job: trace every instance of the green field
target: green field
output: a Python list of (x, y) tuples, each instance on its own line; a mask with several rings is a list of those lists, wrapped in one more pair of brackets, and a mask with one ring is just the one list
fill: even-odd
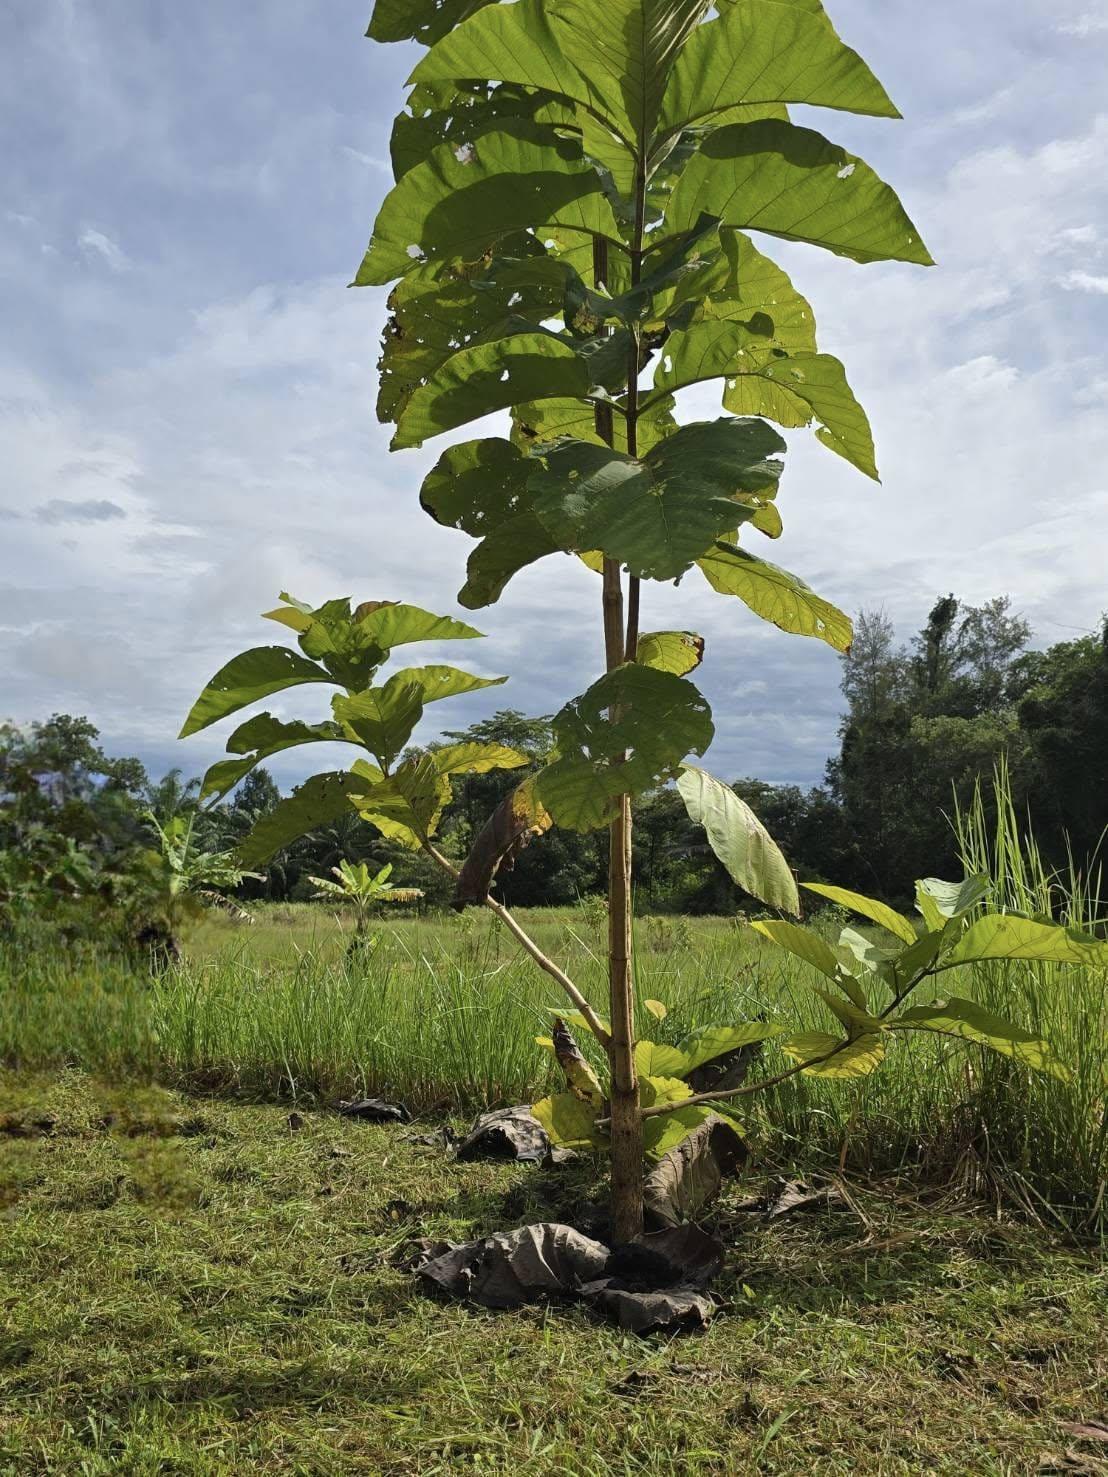
[[(1070, 1449), (1094, 1472), (1095, 1449), (1065, 1428), (1105, 1411), (1108, 1283), (1099, 1249), (1106, 1209), (1104, 980), (1091, 971), (1028, 964), (968, 971), (957, 986), (1048, 1038), (1076, 1068), (1068, 1085), (940, 1038), (901, 1040), (881, 1070), (855, 1083), (796, 1078), (753, 1100), (748, 1126), (757, 1164), (710, 1213), (728, 1248), (724, 1311), (702, 1338), (638, 1340), (559, 1307), (497, 1315), (429, 1302), (388, 1257), (414, 1235), (467, 1237), (543, 1218), (574, 1219), (601, 1179), (590, 1159), (559, 1170), (455, 1163), (441, 1151), (335, 1115), (336, 1099), (368, 1091), (403, 1099), (425, 1126), (533, 1095), (552, 1083), (550, 1056), (536, 1043), (560, 1003), (555, 987), (483, 913), (382, 921), (371, 953), (347, 960), (350, 932), (323, 908), (262, 908), (252, 926), (211, 918), (189, 940), (185, 965), (156, 981), (96, 949), (18, 946), (0, 959), (0, 1473), (570, 1474), (1027, 1472)], [(829, 1026), (806, 970), (733, 918), (639, 920), (638, 991), (671, 1007), (654, 1034), (673, 1040), (692, 1025), (761, 1015)], [(598, 1004), (603, 1000), (603, 912), (594, 907), (526, 915), (527, 926)], [(771, 1176), (796, 1173), (845, 1184), (845, 1206), (767, 1224), (737, 1201)]]

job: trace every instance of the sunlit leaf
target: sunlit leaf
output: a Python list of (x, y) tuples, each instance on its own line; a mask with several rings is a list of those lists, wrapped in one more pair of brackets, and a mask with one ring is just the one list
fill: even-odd
[(805, 889), (819, 895), (840, 906), (869, 919), (908, 944), (915, 944), (918, 934), (909, 919), (886, 904), (850, 890), (821, 883), (803, 883)]
[(762, 415), (786, 427), (803, 427), (817, 421), (816, 438), (874, 480), (878, 478), (872, 434), (867, 415), (850, 388), (841, 361), (828, 354), (810, 354), (777, 357), (757, 349), (737, 361), (722, 398), (724, 407), (737, 416)]
[(972, 924), (945, 961), (952, 964), (989, 960), (1027, 960), (1082, 965), (1093, 968), (1108, 968), (1108, 941), (1081, 933), (1077, 930), (1013, 915), (989, 915)]
[(705, 1026), (693, 1031), (676, 1046), (650, 1043), (652, 1050), (645, 1066), (638, 1068), (654, 1075), (685, 1078), (698, 1067), (731, 1053), (743, 1047), (771, 1039), (782, 1034), (784, 1028), (778, 1025), (754, 1021), (732, 1026)]
[(582, 159), (578, 145), (526, 120), (504, 121), (498, 129), (482, 135), (467, 148), (445, 144), (436, 149), (426, 162), (410, 170), (388, 194), (377, 217), (371, 242), (355, 279), (356, 285), (384, 284), (422, 263), (475, 262), (501, 238), (528, 228), (558, 224), (582, 232), (618, 237), (618, 227), (594, 169)]
[(832, 1078), (845, 1078), (869, 1075), (881, 1063), (885, 1054), (885, 1040), (878, 1034), (863, 1035), (847, 1043), (840, 1038), (821, 1032), (812, 1031), (799, 1033), (779, 1041), (780, 1048), (797, 1063), (811, 1062), (804, 1070), (804, 1075)]
[(1063, 1081), (1071, 1079), (1071, 1071), (1057, 1056), (1049, 1044), (1023, 1029), (993, 1015), (971, 1000), (953, 998), (931, 1002), (902, 1011), (889, 1024), (890, 1028), (920, 1029), (959, 1037), (985, 1046), (1037, 1071), (1045, 1072)]
[(703, 826), (713, 851), (735, 882), (747, 892), (774, 907), (799, 915), (799, 900), (795, 879), (783, 854), (752, 810), (732, 789), (699, 768), (687, 765), (678, 777), (677, 786), (692, 822)]
[(770, 120), (719, 128), (705, 139), (678, 182), (666, 211), (665, 235), (687, 231), (704, 214), (715, 215), (723, 224), (817, 245), (857, 261), (899, 260), (929, 266), (933, 261), (894, 192), (865, 163), (813, 131), (782, 122)]
[(853, 635), (852, 623), (847, 615), (817, 595), (796, 576), (735, 546), (718, 543), (712, 550), (696, 562), (710, 584), (719, 593), (737, 595), (758, 615), (790, 633), (814, 637), (841, 651), (849, 650)]
[(333, 682), (333, 678), (319, 665), (285, 647), (260, 647), (243, 652), (222, 667), (209, 681), (194, 704), (179, 734), (180, 738), (188, 737), (215, 722), (273, 693), (306, 683)]
[(702, 637), (690, 632), (678, 631), (640, 633), (636, 650), (636, 661), (644, 665), (682, 677), (701, 664), (705, 644)]
[(571, 1092), (562, 1092), (544, 1098), (532, 1105), (531, 1111), (553, 1143), (561, 1147), (578, 1149), (603, 1146), (604, 1141), (602, 1133), (596, 1126), (598, 1110), (594, 1104), (584, 1101)]

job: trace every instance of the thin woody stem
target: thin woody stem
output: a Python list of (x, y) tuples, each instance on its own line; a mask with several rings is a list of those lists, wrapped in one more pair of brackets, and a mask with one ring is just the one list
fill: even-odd
[[(560, 985), (580, 1012), (600, 1045), (607, 1051), (611, 1039), (592, 1007), (575, 984), (526, 932), (507, 908), (490, 897), (486, 897), (485, 905), (515, 937), (534, 961)], [(429, 842), (424, 842), (424, 849), (440, 868), (456, 880), (460, 871)]]

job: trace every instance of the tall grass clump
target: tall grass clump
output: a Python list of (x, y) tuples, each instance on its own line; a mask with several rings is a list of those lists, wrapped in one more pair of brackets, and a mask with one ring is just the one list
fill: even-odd
[[(991, 1053), (977, 1063), (972, 1089), (963, 1106), (968, 1126), (977, 1133), (982, 1152), (994, 1160), (1034, 1203), (1104, 1226), (1108, 1171), (1108, 970), (1027, 961), (1005, 966), (983, 963), (973, 967), (974, 994), (985, 1007), (1008, 1016), (1051, 1043), (1073, 1070), (1070, 1082), (1025, 1072)], [(987, 794), (979, 784), (969, 808), (954, 815), (960, 850), (966, 870), (988, 874), (996, 907), (1006, 911), (1044, 915), (1084, 933), (1104, 932), (1103, 871), (1095, 858), (1084, 868), (1070, 854), (1064, 867), (1050, 868), (1035, 841), (1030, 816), (1021, 817), (1014, 802), (1007, 767), (1000, 764)]]

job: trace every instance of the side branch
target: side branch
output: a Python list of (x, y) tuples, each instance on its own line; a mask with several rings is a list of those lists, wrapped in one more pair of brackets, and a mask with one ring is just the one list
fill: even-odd
[[(513, 935), (539, 967), (556, 980), (582, 1015), (599, 1044), (607, 1052), (611, 1038), (590, 1004), (573, 982), (527, 933), (506, 907), (490, 897), (486, 897), (485, 905)], [(429, 842), (424, 842), (424, 850), (447, 874), (456, 879), (460, 871)]]

